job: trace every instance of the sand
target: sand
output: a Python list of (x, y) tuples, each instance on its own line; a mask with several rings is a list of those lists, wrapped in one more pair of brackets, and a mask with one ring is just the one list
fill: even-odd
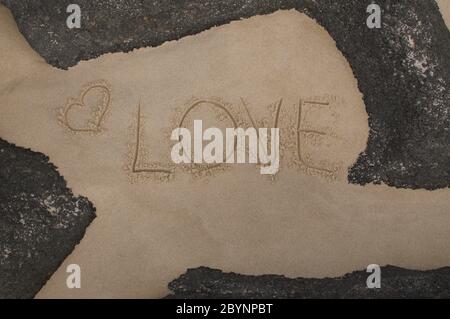
[(443, 17), (448, 27), (450, 28), (450, 1), (446, 0), (436, 0), (441, 11)]
[[(0, 136), (10, 142), (47, 154), (76, 194), (87, 196), (96, 205), (98, 217), (88, 229), (85, 237), (36, 297), (41, 298), (160, 298), (168, 293), (167, 284), (188, 268), (206, 266), (247, 274), (280, 274), (292, 277), (315, 277), (336, 276), (374, 264), (388, 264), (417, 269), (428, 269), (450, 265), (450, 216), (449, 191), (400, 190), (381, 185), (357, 186), (346, 183), (346, 170), (365, 148), (368, 135), (368, 121), (362, 97), (350, 67), (327, 32), (307, 16), (295, 11), (282, 11), (233, 23), (154, 48), (139, 49), (131, 53), (109, 54), (64, 71), (49, 66), (27, 45), (6, 9), (0, 8), (0, 44), (3, 57), (0, 62)], [(243, 126), (271, 126), (279, 104), (281, 108), (278, 124), (281, 130), (282, 155), (280, 172), (273, 178), (261, 176), (257, 165), (242, 165), (227, 167), (182, 167), (171, 164), (169, 134), (194, 102), (201, 106), (189, 114), (185, 126), (200, 118), (214, 126), (228, 127), (235, 122)], [(66, 288), (66, 266), (73, 263), (81, 265), (82, 289)], [(298, 111), (301, 107), (302, 113), (298, 127)]]

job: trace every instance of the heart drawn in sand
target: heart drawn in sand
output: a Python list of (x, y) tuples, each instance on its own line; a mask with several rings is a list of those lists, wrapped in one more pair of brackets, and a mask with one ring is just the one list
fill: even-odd
[(102, 132), (103, 128), (102, 126), (104, 118), (110, 107), (111, 96), (109, 86), (107, 82), (102, 80), (85, 85), (77, 99), (69, 98), (64, 108), (60, 109), (59, 122), (72, 132), (79, 133), (98, 133)]

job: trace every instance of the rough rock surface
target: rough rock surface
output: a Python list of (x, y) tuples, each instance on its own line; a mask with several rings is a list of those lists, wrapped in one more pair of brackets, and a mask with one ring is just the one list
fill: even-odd
[(338, 278), (314, 279), (299, 278), (291, 279), (279, 275), (248, 276), (231, 273), (223, 273), (222, 271), (203, 267), (195, 269), (190, 269), (184, 274), (169, 284), (169, 288), (173, 293), (165, 298), (188, 299), (213, 298), (236, 299), (244, 298), (253, 299), (266, 299), (343, 298), (347, 299), (362, 298), (450, 298), (450, 267), (429, 271), (414, 271), (391, 266), (381, 267), (381, 289), (368, 289), (366, 285), (367, 278), (371, 274), (364, 271), (357, 271)]
[(443, 20), (436, 3), (432, 0), (377, 0), (383, 11), (381, 29), (369, 29), (366, 25), (368, 0), (162, 0), (151, 1), (139, 0), (78, 0), (82, 13), (82, 29), (67, 29), (66, 24), (68, 0), (0, 0), (11, 9), (21, 31), (34, 49), (49, 63), (60, 68), (67, 68), (82, 60), (94, 58), (104, 53), (122, 51), (127, 52), (135, 48), (159, 45), (166, 41), (178, 39), (230, 21), (273, 12), (279, 9), (296, 9), (310, 16), (327, 29), (350, 64), (358, 81), (369, 116), (370, 134), (367, 149), (349, 171), (348, 178), (352, 184), (385, 183), (391, 186), (416, 189), (422, 188), (431, 190), (450, 187), (450, 162), (448, 156), (450, 113), (450, 33)]
[(0, 139), (0, 299), (7, 298), (30, 298), (34, 296), (84, 236), (85, 229), (95, 217), (95, 209), (87, 199), (82, 197), (75, 197), (67, 187), (66, 183), (45, 155), (16, 147)]

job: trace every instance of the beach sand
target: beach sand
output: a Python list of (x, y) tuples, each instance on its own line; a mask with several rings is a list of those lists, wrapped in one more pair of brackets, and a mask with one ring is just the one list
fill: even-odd
[[(295, 11), (284, 11), (236, 22), (154, 48), (146, 48), (127, 53), (108, 54), (64, 71), (49, 66), (28, 45), (18, 30), (9, 12), (0, 7), (0, 44), (3, 56), (0, 62), (0, 75), (0, 136), (10, 142), (47, 154), (75, 193), (88, 197), (96, 207), (98, 216), (87, 230), (85, 237), (36, 297), (42, 298), (159, 298), (168, 294), (167, 284), (189, 268), (207, 266), (245, 274), (280, 274), (292, 277), (321, 277), (338, 276), (371, 264), (392, 265), (417, 269), (429, 269), (450, 265), (450, 217), (449, 190), (402, 190), (380, 185), (357, 186), (347, 184), (346, 171), (365, 148), (368, 136), (368, 121), (362, 97), (350, 67), (327, 32), (307, 16)], [(272, 126), (278, 105), (282, 105), (278, 124), (281, 130), (282, 155), (280, 172), (273, 178), (260, 175), (257, 165), (237, 165), (199, 171), (191, 167), (174, 166), (170, 160), (170, 131), (178, 125), (183, 115), (195, 102), (201, 105), (187, 118), (186, 127), (197, 117), (219, 127), (233, 126), (233, 120), (216, 105), (224, 107), (241, 125)], [(82, 274), (82, 289), (67, 289), (65, 268), (70, 264), (80, 264)], [(300, 106), (302, 111), (299, 137), (296, 132)], [(169, 177), (165, 170), (173, 170)]]
[(443, 17), (448, 27), (450, 28), (450, 1), (446, 0), (436, 0), (437, 2)]

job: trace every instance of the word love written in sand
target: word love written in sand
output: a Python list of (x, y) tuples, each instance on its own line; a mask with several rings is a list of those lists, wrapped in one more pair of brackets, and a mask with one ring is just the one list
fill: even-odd
[[(150, 118), (143, 114), (146, 108), (154, 107), (140, 102), (130, 128), (130, 138), (129, 149), (126, 155), (127, 163), (125, 167), (133, 181), (141, 179), (169, 180), (175, 177), (179, 171), (188, 173), (195, 177), (210, 176), (215, 172), (232, 168), (228, 163), (214, 164), (183, 163), (175, 164), (170, 157), (172, 145), (171, 134), (177, 128), (190, 128), (196, 120), (204, 120), (210, 127), (245, 128), (254, 128), (258, 130), (265, 127), (278, 128), (280, 133), (280, 165), (295, 168), (306, 174), (324, 177), (328, 180), (335, 180), (343, 168), (352, 164), (359, 152), (353, 149), (350, 153), (355, 153), (351, 161), (346, 158), (339, 158), (340, 150), (352, 144), (351, 136), (341, 129), (347, 125), (340, 119), (344, 102), (333, 96), (324, 95), (320, 97), (302, 98), (288, 102), (282, 98), (262, 108), (251, 108), (250, 104), (242, 98), (235, 105), (218, 98), (201, 99), (193, 98), (181, 108), (176, 108), (169, 117), (163, 115), (159, 116), (159, 112), (153, 113), (157, 121), (167, 123), (164, 128), (158, 131), (145, 123)], [(95, 135), (104, 131), (105, 125), (105, 117), (111, 107), (111, 91), (107, 81), (95, 81), (84, 86), (77, 98), (69, 98), (65, 106), (59, 110), (58, 122), (72, 133)], [(159, 146), (152, 148), (146, 146), (152, 139)], [(262, 162), (255, 164), (262, 167)]]
[[(299, 169), (306, 174), (321, 176), (329, 180), (335, 180), (343, 164), (336, 161), (322, 158), (320, 151), (308, 151), (312, 148), (324, 148), (335, 145), (338, 138), (333, 128), (340, 115), (333, 109), (339, 106), (338, 100), (332, 96), (313, 99), (299, 99), (295, 105), (288, 108), (283, 99), (277, 101), (267, 106), (268, 116), (257, 118), (251, 112), (247, 103), (241, 97), (241, 105), (237, 107), (218, 98), (204, 99), (193, 99), (182, 108), (175, 111), (175, 115), (170, 119), (171, 127), (163, 130), (162, 135), (166, 141), (171, 141), (170, 133), (180, 128), (186, 128), (201, 119), (211, 123), (211, 127), (220, 126), (230, 128), (254, 128), (258, 130), (264, 127), (272, 127), (280, 130), (280, 151), (284, 164)], [(150, 178), (162, 180), (170, 180), (180, 170), (197, 177), (209, 176), (218, 171), (228, 169), (232, 166), (226, 163), (216, 164), (175, 164), (169, 159), (162, 161), (157, 161), (152, 155), (152, 150), (146, 146), (146, 140), (154, 138), (151, 134), (145, 134), (144, 129), (145, 116), (142, 115), (143, 105), (139, 104), (134, 123), (130, 129), (133, 134), (134, 141), (130, 145), (128, 160), (131, 164), (126, 167), (134, 180), (142, 178)], [(322, 123), (314, 126), (310, 121), (319, 115)], [(225, 153), (224, 157), (229, 158), (230, 154)], [(263, 166), (262, 162), (256, 165)], [(170, 149), (165, 150), (170, 154)], [(251, 156), (250, 151), (246, 155)]]

